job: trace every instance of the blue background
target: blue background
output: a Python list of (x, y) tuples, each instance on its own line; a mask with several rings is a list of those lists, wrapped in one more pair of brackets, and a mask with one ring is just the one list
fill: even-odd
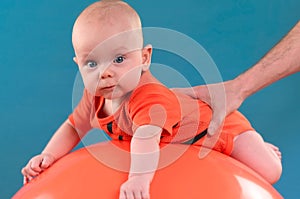
[[(73, 52), (71, 42), (71, 33), (73, 22), (81, 11), (88, 5), (95, 1), (85, 0), (51, 0), (28, 0), (24, 1), (10, 0), (0, 0), (0, 63), (1, 67), (0, 78), (0, 125), (1, 129), (0, 140), (1, 155), (0, 174), (0, 198), (10, 198), (22, 185), (21, 169), (27, 162), (29, 158), (41, 151), (55, 130), (72, 110), (72, 92), (74, 80), (77, 72), (77, 66), (72, 62)], [(150, 26), (169, 28), (183, 33), (199, 42), (209, 53), (217, 65), (224, 80), (232, 79), (254, 64), (292, 28), (300, 17), (300, 1), (296, 0), (195, 0), (175, 1), (145, 0), (141, 1), (127, 0), (139, 13), (146, 28)], [(265, 139), (279, 146), (283, 154), (283, 173), (282, 177), (275, 187), (285, 198), (294, 199), (299, 198), (300, 161), (299, 156), (299, 119), (300, 109), (298, 103), (300, 99), (299, 87), (300, 83), (300, 73), (288, 77), (268, 87), (247, 99), (240, 109), (248, 118)], [(179, 61), (164, 52), (155, 51), (153, 61), (170, 65), (184, 64), (184, 60)], [(189, 77), (192, 85), (201, 84), (203, 80), (196, 78), (191, 71)]]

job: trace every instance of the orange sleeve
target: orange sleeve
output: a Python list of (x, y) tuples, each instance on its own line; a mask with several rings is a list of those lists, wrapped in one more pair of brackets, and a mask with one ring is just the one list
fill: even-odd
[(174, 126), (178, 124), (181, 118), (180, 108), (179, 103), (174, 93), (167, 88), (159, 84), (152, 83), (150, 84), (144, 85), (138, 88), (132, 95), (129, 102), (129, 115), (132, 120), (133, 124), (133, 132), (135, 132), (136, 128), (143, 125), (153, 125), (161, 127), (164, 131), (163, 130), (163, 134), (168, 133), (166, 134), (172, 135), (172, 130)]
[(71, 123), (75, 129), (79, 132), (83, 132), (83, 133), (87, 132), (92, 128), (90, 120), (91, 112), (92, 97), (88, 92), (86, 89), (84, 89), (82, 98), (74, 110), (72, 114), (70, 114), (68, 118)]

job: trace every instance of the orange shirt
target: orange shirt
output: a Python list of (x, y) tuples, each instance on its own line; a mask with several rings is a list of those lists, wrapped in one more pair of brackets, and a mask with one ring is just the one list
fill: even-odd
[[(100, 114), (106, 100), (102, 97), (92, 96), (85, 88), (83, 97), (74, 111), (68, 118), (77, 131), (87, 132), (93, 128), (99, 128), (103, 130), (113, 139), (129, 140), (133, 135), (137, 127), (149, 124), (158, 126), (163, 129), (161, 142), (182, 143), (192, 138), (196, 135), (206, 130), (210, 121), (212, 113), (208, 105), (201, 101), (193, 99), (183, 94), (174, 92), (166, 87), (153, 77), (149, 71), (142, 74), (141, 81), (135, 90), (125, 99), (117, 110), (111, 115), (106, 117)], [(225, 121), (223, 128), (218, 141), (214, 149), (226, 154), (230, 154), (233, 146), (233, 140), (235, 136), (248, 130), (253, 129), (248, 121), (243, 115), (236, 111), (228, 116)], [(203, 141), (202, 137), (195, 145), (201, 145)]]

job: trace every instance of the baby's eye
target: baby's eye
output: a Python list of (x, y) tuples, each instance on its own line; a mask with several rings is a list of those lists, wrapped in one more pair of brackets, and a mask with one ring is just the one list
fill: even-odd
[(125, 57), (123, 56), (119, 56), (115, 58), (113, 62), (116, 63), (122, 63), (124, 61)]
[(94, 61), (88, 61), (86, 65), (90, 68), (95, 68), (97, 65), (98, 64)]

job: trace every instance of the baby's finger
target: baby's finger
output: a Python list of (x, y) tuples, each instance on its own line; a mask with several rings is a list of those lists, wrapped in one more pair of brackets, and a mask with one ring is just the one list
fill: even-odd
[(53, 162), (53, 159), (51, 157), (47, 156), (45, 156), (42, 161), (41, 164), (41, 168), (44, 169), (48, 168)]
[(150, 195), (149, 192), (145, 191), (143, 191), (142, 194), (142, 199), (150, 199)]
[(33, 179), (33, 176), (30, 176), (28, 173), (27, 168), (23, 168), (22, 170), (23, 178), (23, 185), (27, 184), (29, 181)]
[(40, 173), (39, 172), (35, 172), (34, 170), (30, 168), (30, 165), (28, 165), (22, 169), (22, 171), (23, 175), (29, 177), (29, 176), (32, 177), (36, 176)]
[(25, 169), (25, 167), (23, 167), (21, 171), (21, 172), (23, 176), (27, 175), (27, 173)]
[(282, 156), (280, 152), (278, 155), (278, 156), (280, 160), (282, 160)]
[(41, 162), (41, 160), (34, 160), (30, 162), (30, 168), (34, 171), (38, 173), (40, 173), (42, 170), (40, 166)]
[(135, 199), (145, 199), (142, 197), (142, 193), (139, 191), (137, 190), (133, 192), (134, 198)]
[(23, 178), (23, 185), (27, 184), (29, 181), (29, 180), (25, 175)]
[(30, 182), (33, 178), (34, 177), (28, 176), (24, 176), (24, 179), (23, 179), (25, 183), (24, 185)]
[(135, 199), (132, 191), (125, 191), (126, 199)]
[(124, 191), (120, 191), (119, 199), (126, 199), (126, 196)]

